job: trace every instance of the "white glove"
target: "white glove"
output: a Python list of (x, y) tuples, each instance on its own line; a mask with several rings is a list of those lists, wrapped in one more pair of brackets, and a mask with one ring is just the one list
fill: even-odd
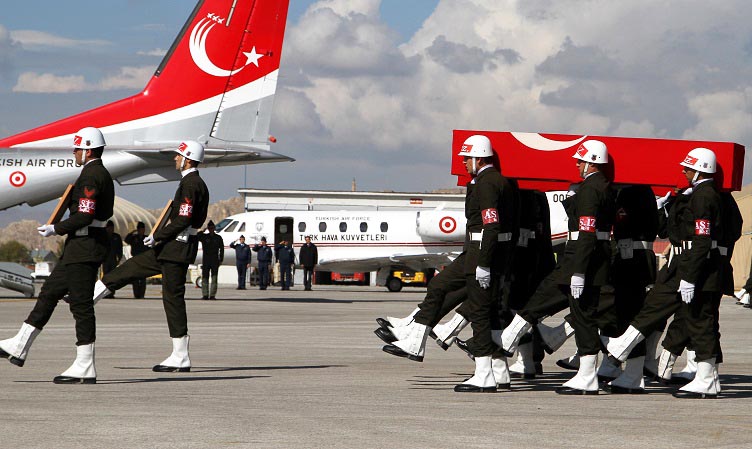
[(143, 244), (148, 247), (153, 247), (155, 244), (155, 239), (153, 235), (147, 235), (143, 240)]
[(680, 292), (682, 297), (682, 301), (687, 304), (690, 304), (694, 296), (695, 292), (695, 285), (686, 281), (681, 280), (678, 292)]
[(489, 288), (490, 284), (491, 273), (490, 272), (490, 268), (478, 266), (476, 269), (476, 279), (480, 285), (481, 288), (485, 289)]
[(46, 225), (39, 226), (37, 229), (39, 233), (42, 237), (48, 237), (57, 234), (54, 225), (50, 224), (46, 224)]
[(585, 283), (585, 279), (584, 274), (574, 273), (571, 278), (570, 285), (571, 294), (574, 299), (579, 299), (583, 292)]
[(662, 209), (666, 204), (668, 202), (671, 195), (671, 191), (669, 191), (666, 195), (657, 199), (656, 200), (657, 207), (658, 209)]

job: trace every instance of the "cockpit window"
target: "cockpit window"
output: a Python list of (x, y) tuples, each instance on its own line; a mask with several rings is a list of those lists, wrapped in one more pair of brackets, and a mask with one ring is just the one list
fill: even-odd
[(232, 219), (226, 218), (217, 223), (215, 229), (216, 227), (215, 232), (221, 232), (227, 225), (231, 223)]
[(246, 223), (244, 222), (243, 222), (240, 227), (237, 231), (238, 232), (244, 232), (246, 227)]
[(226, 228), (225, 232), (233, 232), (237, 226), (238, 225), (238, 221), (234, 221)]

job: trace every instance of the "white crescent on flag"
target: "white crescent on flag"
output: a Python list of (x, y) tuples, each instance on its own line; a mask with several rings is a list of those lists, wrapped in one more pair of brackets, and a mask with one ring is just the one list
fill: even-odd
[(529, 148), (541, 151), (558, 151), (572, 147), (584, 141), (587, 137), (586, 135), (578, 139), (567, 141), (560, 141), (549, 139), (537, 133), (531, 133), (511, 132), (512, 136), (521, 143)]

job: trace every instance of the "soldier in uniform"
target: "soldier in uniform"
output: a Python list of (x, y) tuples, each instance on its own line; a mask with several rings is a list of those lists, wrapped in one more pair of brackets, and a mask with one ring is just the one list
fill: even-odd
[[(613, 231), (613, 237), (616, 242), (616, 253), (612, 264), (611, 279), (614, 289), (615, 327), (617, 336), (626, 330), (643, 305), (649, 288), (655, 283), (656, 257), (652, 247), (658, 231), (658, 216), (655, 196), (650, 186), (635, 185), (620, 187), (616, 197), (616, 213)], [(645, 363), (646, 347), (644, 342), (632, 350), (628, 357), (624, 371), (604, 388), (612, 393), (634, 394), (644, 392), (643, 368)]]
[(98, 269), (105, 257), (110, 243), (105, 228), (106, 221), (112, 216), (115, 193), (113, 180), (101, 161), (101, 157), (105, 144), (103, 135), (97, 128), (87, 127), (75, 134), (73, 146), (76, 164), (83, 167), (74, 185), (67, 208), (69, 212), (68, 218), (57, 223), (40, 226), (37, 231), (44, 237), (55, 235), (67, 235), (60, 261), (42, 287), (35, 306), (15, 337), (0, 341), (0, 356), (8, 358), (13, 365), (23, 366), (31, 344), (50, 319), (58, 302), (67, 294), (76, 329), (76, 359), (66, 371), (53, 379), (54, 383), (96, 383), (95, 356), (96, 324), (92, 298)]
[(422, 362), (427, 338), (431, 329), (447, 311), (444, 303), (449, 293), (467, 287), (467, 299), (457, 312), (473, 325), (473, 336), (468, 345), (475, 358), (476, 368), (473, 376), (455, 387), (456, 392), (493, 392), (497, 390), (497, 383), (509, 389), (509, 374), (504, 357), (496, 357), (496, 349), (491, 332), (493, 301), (499, 298), (491, 293), (499, 291), (512, 256), (512, 232), (518, 224), (518, 217), (516, 192), (509, 183), (492, 165), (493, 150), (487, 136), (475, 135), (466, 139), (459, 154), (464, 157), (465, 166), (474, 179), (468, 186), (466, 201), (467, 232), (463, 253), (430, 281), (426, 297), (410, 322), (392, 344), (384, 346), (384, 352)]
[(259, 244), (254, 245), (252, 250), (257, 253), (257, 257), (259, 273), (259, 290), (266, 290), (268, 285), (270, 284), (270, 266), (272, 261), (273, 253), (272, 249), (267, 244), (266, 237), (262, 237)]
[(197, 168), (204, 158), (204, 148), (199, 142), (187, 141), (181, 143), (175, 151), (175, 167), (181, 174), (182, 178), (175, 194), (167, 225), (144, 239), (144, 244), (152, 249), (132, 258), (109, 273), (96, 284), (94, 293), (96, 302), (109, 292), (121, 288), (137, 278), (149, 277), (161, 273), (163, 282), (163, 302), (173, 349), (171, 355), (161, 363), (153, 367), (154, 372), (189, 372), (191, 367), (189, 355), (189, 340), (185, 299), (185, 282), (188, 266), (195, 261), (198, 249), (198, 239), (197, 234), (206, 219), (209, 200), (208, 188), (200, 176)]
[(207, 225), (206, 233), (199, 233), (199, 241), (201, 242), (203, 255), (202, 258), (202, 299), (207, 300), (216, 300), (218, 273), (219, 268), (224, 258), (224, 243), (222, 237), (215, 233), (215, 226), (214, 222), (210, 220)]
[[(680, 164), (691, 186), (679, 195), (670, 206), (667, 226), (668, 236), (672, 246), (669, 261), (658, 274), (656, 285), (649, 294), (643, 307), (623, 335), (617, 338), (604, 338), (603, 343), (611, 354), (621, 360), (625, 360), (630, 351), (652, 331), (664, 325), (667, 319), (682, 308), (680, 319), (685, 319), (690, 345), (695, 351), (698, 367), (694, 380), (673, 394), (678, 398), (715, 398), (720, 391), (716, 362), (721, 350), (716, 321), (716, 298), (722, 289), (724, 277), (724, 265), (717, 242), (724, 235), (722, 221), (723, 207), (712, 177), (717, 168), (715, 154), (707, 148), (694, 148)], [(675, 362), (675, 356), (667, 352), (662, 354), (658, 367), (659, 375)]]

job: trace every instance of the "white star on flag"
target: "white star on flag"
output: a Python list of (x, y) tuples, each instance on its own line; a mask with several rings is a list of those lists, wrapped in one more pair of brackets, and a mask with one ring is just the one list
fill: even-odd
[(246, 66), (252, 63), (253, 64), (257, 67), (259, 67), (258, 60), (265, 55), (261, 54), (258, 54), (256, 51), (255, 45), (250, 52), (243, 52), (243, 53), (247, 58)]

